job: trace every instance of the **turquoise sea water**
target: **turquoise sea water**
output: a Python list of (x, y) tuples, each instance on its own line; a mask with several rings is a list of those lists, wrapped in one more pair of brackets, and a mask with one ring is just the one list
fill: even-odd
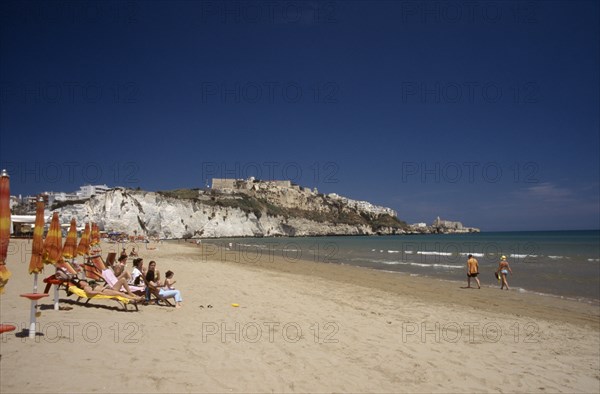
[(362, 236), (287, 238), (248, 238), (222, 239), (213, 241), (233, 250), (259, 252), (265, 255), (278, 255), (289, 261), (305, 260), (361, 266), (397, 274), (417, 275), (466, 282), (466, 260), (468, 254), (473, 254), (480, 262), (480, 279), (483, 286), (498, 287), (498, 281), (493, 276), (501, 256), (506, 255), (514, 274), (508, 278), (511, 288), (518, 291), (527, 291), (597, 302), (600, 300), (600, 230), (577, 231), (501, 232), (466, 234), (391, 236), (366, 237)]

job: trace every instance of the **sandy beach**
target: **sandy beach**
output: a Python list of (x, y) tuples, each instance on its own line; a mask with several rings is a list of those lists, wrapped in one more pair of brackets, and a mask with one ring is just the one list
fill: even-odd
[[(161, 272), (172, 269), (185, 301), (182, 309), (157, 306), (140, 306), (140, 312), (121, 312), (115, 302), (93, 300), (85, 307), (61, 291), (61, 306), (73, 309), (54, 311), (51, 296), (40, 301), (39, 335), (31, 341), (21, 330), (29, 327), (29, 301), (18, 295), (32, 290), (33, 277), (27, 274), (29, 241), (10, 240), (8, 266), (13, 275), (0, 299), (0, 323), (18, 325), (17, 331), (3, 334), (0, 340), (0, 393), (59, 392), (63, 393), (178, 392), (600, 392), (600, 313), (597, 305), (512, 291), (504, 293), (497, 288), (463, 289), (466, 283), (436, 280), (333, 264), (286, 260), (278, 256), (254, 256), (223, 250), (203, 242), (202, 246), (182, 242), (160, 243), (152, 250), (142, 247), (139, 252), (146, 264), (155, 259)], [(103, 256), (117, 246), (103, 243)], [(53, 274), (50, 266), (42, 277)]]

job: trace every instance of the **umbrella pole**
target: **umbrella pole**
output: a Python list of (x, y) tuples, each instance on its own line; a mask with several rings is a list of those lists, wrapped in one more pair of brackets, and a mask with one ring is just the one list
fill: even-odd
[(52, 287), (54, 287), (54, 310), (59, 310), (59, 285), (56, 284)]
[(29, 334), (29, 338), (35, 338), (36, 332), (36, 314), (37, 300), (31, 300), (30, 322)]
[(33, 293), (37, 293), (38, 285), (38, 272), (34, 273), (34, 278), (33, 289)]

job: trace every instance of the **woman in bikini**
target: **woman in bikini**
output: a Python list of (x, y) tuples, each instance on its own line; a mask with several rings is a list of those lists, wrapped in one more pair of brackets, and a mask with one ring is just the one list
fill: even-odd
[(120, 296), (134, 301), (141, 301), (145, 298), (112, 289), (111, 288), (105, 287), (98, 284), (94, 281), (89, 282), (85, 280), (73, 279), (72, 281), (74, 284), (85, 292), (87, 296), (92, 297), (96, 295), (116, 296)]
[(501, 276), (502, 281), (501, 290), (505, 288), (506, 286), (506, 290), (510, 290), (507, 282), (507, 276), (510, 271), (511, 276), (512, 275), (512, 271), (510, 267), (508, 262), (506, 260), (506, 256), (502, 256), (498, 267), (497, 274), (499, 273)]

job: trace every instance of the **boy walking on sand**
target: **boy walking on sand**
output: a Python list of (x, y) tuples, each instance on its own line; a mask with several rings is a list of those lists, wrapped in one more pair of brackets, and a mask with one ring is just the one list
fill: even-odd
[(480, 282), (477, 276), (478, 276), (479, 272), (478, 271), (478, 261), (473, 257), (474, 256), (470, 254), (468, 255), (467, 266), (467, 272), (468, 286), (466, 287), (470, 288), (471, 286), (471, 278), (474, 278), (477, 283), (478, 287), (479, 290), (480, 288)]

